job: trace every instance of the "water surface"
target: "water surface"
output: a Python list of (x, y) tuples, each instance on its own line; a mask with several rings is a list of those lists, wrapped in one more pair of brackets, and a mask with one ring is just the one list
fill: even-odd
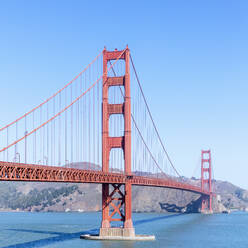
[(9, 248), (29, 248), (33, 247), (56, 248), (74, 248), (78, 247), (91, 248), (123, 247), (134, 248), (152, 247), (155, 248), (161, 247), (166, 248), (178, 247), (183, 248), (213, 248), (223, 247), (228, 248), (248, 248), (248, 213), (239, 212), (230, 214), (216, 214), (212, 215), (190, 214), (157, 214), (153, 213), (137, 214), (133, 214), (134, 223), (137, 234), (154, 234), (156, 237), (156, 241), (142, 242), (128, 242), (90, 241), (78, 239), (80, 235), (86, 233), (98, 233), (98, 229), (100, 225), (101, 217), (101, 213), (7, 213), (0, 213), (0, 247)]

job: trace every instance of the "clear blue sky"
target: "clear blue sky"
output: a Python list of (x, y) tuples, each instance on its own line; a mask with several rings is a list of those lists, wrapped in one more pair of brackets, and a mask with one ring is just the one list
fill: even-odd
[(201, 149), (212, 148), (215, 178), (230, 181), (248, 189), (248, 83), (248, 0), (210, 0), (118, 1), (46, 1), (15, 1), (9, 0), (0, 2), (0, 82), (1, 88), (0, 107), (0, 127), (41, 102), (70, 80), (102, 50), (105, 44), (108, 49), (123, 48), (127, 43), (130, 48), (154, 117), (165, 143), (166, 147), (179, 171), (186, 176), (191, 176), (199, 160)]

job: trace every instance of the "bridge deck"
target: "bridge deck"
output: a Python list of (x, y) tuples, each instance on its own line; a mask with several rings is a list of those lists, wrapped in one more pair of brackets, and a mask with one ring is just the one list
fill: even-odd
[(179, 189), (192, 192), (197, 193), (204, 195), (210, 195), (210, 192), (202, 191), (200, 187), (170, 179), (164, 179), (132, 175), (128, 175), (117, 173), (103, 173), (102, 171), (86, 170), (79, 169), (49, 166), (30, 164), (26, 164), (7, 162), (0, 161), (0, 181), (19, 181), (42, 182), (52, 182), (75, 183), (114, 183), (123, 184), (130, 180), (133, 185), (145, 186), (162, 187), (168, 188)]

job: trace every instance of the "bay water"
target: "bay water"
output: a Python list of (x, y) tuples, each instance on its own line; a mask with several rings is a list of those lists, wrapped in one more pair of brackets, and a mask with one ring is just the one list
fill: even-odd
[(155, 241), (93, 241), (83, 240), (79, 238), (81, 234), (89, 233), (94, 234), (98, 233), (101, 220), (101, 213), (48, 213), (12, 212), (0, 212), (0, 247), (5, 248), (29, 248), (33, 247), (56, 248), (108, 248), (122, 247), (135, 248), (147, 247), (158, 248), (170, 248), (174, 247), (187, 248), (216, 248), (220, 247), (227, 248), (248, 248), (248, 213), (242, 212), (236, 212), (229, 214), (215, 214), (211, 215), (195, 214), (169, 214), (147, 213), (134, 213), (133, 217), (135, 229), (137, 234), (153, 234), (157, 237)]

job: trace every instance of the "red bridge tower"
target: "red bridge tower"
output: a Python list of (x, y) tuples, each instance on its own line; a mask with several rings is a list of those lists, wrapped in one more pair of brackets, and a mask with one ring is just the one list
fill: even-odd
[[(102, 222), (100, 232), (100, 236), (128, 236), (130, 237), (135, 236), (132, 220), (131, 195), (132, 186), (129, 180), (131, 177), (131, 108), (130, 85), (130, 68), (129, 64), (130, 54), (128, 47), (123, 51), (108, 51), (104, 48), (103, 55), (103, 79), (102, 102), (102, 172), (109, 172), (109, 161), (111, 148), (123, 148), (124, 158), (126, 181), (124, 185), (125, 189), (122, 193), (122, 184), (107, 184), (109, 183), (102, 184)], [(109, 119), (111, 114), (122, 114), (124, 117), (124, 136), (118, 137), (109, 137)], [(107, 61), (120, 59), (125, 61), (125, 75), (116, 77), (108, 77)], [(124, 90), (125, 94), (123, 103), (119, 104), (109, 104), (108, 99), (108, 93), (109, 87), (115, 87), (124, 86)], [(123, 221), (123, 228), (112, 228), (110, 223), (114, 221)], [(112, 208), (112, 212), (110, 212), (110, 208)]]
[(209, 150), (202, 150), (201, 155), (201, 187), (202, 191), (205, 191), (210, 192), (210, 195), (203, 195), (202, 198), (202, 202), (201, 211), (204, 212), (208, 212), (212, 213), (212, 178), (211, 151)]

